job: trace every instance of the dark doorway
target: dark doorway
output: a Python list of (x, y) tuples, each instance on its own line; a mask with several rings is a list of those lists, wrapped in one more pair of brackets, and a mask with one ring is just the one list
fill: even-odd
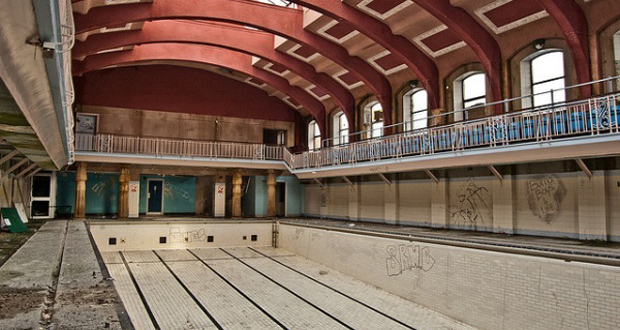
[(286, 131), (280, 130), (264, 129), (263, 132), (263, 144), (268, 145), (285, 145)]
[(279, 217), (285, 217), (286, 215), (286, 183), (284, 182), (277, 182), (276, 185), (276, 216)]
[(155, 179), (149, 179), (147, 184), (148, 188), (147, 193), (147, 214), (162, 214), (163, 208), (163, 184), (164, 184), (163, 180)]

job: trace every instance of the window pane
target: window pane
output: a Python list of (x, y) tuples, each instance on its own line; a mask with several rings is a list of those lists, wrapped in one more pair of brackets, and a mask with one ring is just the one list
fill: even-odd
[(32, 188), (32, 196), (35, 197), (50, 197), (50, 189), (51, 177), (49, 176), (35, 176), (33, 177)]
[(340, 129), (347, 129), (349, 127), (347, 118), (346, 117), (343, 113), (340, 117)]
[(463, 80), (463, 99), (466, 100), (474, 98), (482, 97), (486, 96), (485, 75), (481, 73), (479, 73), (470, 76)]
[(49, 210), (50, 202), (48, 201), (32, 201), (31, 214), (31, 215), (35, 217), (44, 216), (49, 216)]
[(349, 142), (349, 136), (348, 138), (349, 130), (347, 129), (340, 131), (340, 142), (344, 144)]
[(413, 105), (412, 107), (412, 111), (414, 112), (428, 109), (428, 99), (427, 92), (423, 90), (416, 92), (412, 95), (412, 99), (411, 100)]
[(464, 102), (464, 108), (469, 108), (477, 106), (480, 106), (485, 104), (485, 97), (479, 97), (481, 98), (472, 99), (468, 101)]
[(413, 129), (419, 129), (427, 127), (427, 120), (428, 114), (427, 110), (422, 110), (424, 111), (417, 112), (413, 114), (413, 121), (414, 119), (413, 125)]
[(376, 122), (372, 124), (372, 136), (373, 138), (377, 137), (381, 137), (383, 133), (383, 123), (382, 121), (380, 122)]
[(538, 81), (539, 82), (561, 77), (564, 77), (564, 69), (563, 52), (551, 52), (534, 58), (531, 62), (532, 77), (532, 81), (535, 85)]
[[(565, 90), (558, 90), (564, 87), (564, 79), (558, 79), (550, 82), (539, 84), (533, 86), (533, 92), (534, 94), (546, 92), (552, 89), (557, 90), (553, 94), (553, 102), (565, 102)], [(543, 94), (534, 96), (534, 106), (541, 106), (551, 104), (551, 93), (545, 93)]]

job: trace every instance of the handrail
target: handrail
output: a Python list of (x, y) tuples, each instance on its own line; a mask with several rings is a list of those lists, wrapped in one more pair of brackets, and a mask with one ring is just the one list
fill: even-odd
[(269, 146), (262, 144), (153, 138), (147, 137), (124, 136), (109, 134), (76, 134), (76, 150), (89, 152), (154, 155), (158, 157), (165, 156), (265, 160), (284, 161), (291, 171), (349, 164), (410, 156), (428, 155), (442, 152), (459, 151), (480, 147), (495, 147), (532, 142), (541, 143), (569, 137), (620, 134), (620, 92), (577, 101), (568, 102), (561, 106), (515, 112), (441, 126), (430, 127), (344, 145), (324, 148), (317, 151), (293, 154), (283, 146)]
[(316, 151), (295, 154), (288, 165), (292, 170), (317, 168), (400, 157), (430, 154), (448, 151), (459, 151), (470, 148), (481, 147), (494, 147), (526, 142), (543, 142), (573, 136), (612, 134), (620, 134), (620, 92), (567, 103), (560, 106), (509, 113), (441, 126), (430, 127), (343, 145), (323, 148)]
[[(465, 118), (466, 113), (480, 109), (501, 105), (505, 113), (510, 112), (510, 106), (513, 102), (538, 96), (547, 94), (551, 94), (552, 103), (542, 106), (536, 107), (536, 109), (555, 107), (569, 104), (576, 100), (569, 100), (561, 102), (553, 102), (553, 93), (560, 91), (565, 91), (586, 86), (591, 86), (597, 84), (606, 83), (603, 88), (608, 93), (613, 93), (613, 81), (620, 79), (620, 76), (614, 76), (585, 83), (577, 84), (558, 89), (553, 89), (544, 92), (529, 94), (478, 105), (467, 108), (455, 110), (451, 112), (442, 113), (435, 115), (419, 119), (414, 119), (397, 123), (383, 127), (381, 132), (385, 133), (386, 130), (403, 127), (403, 132), (405, 125), (410, 124), (413, 128), (415, 122), (424, 122), (424, 127), (428, 123), (441, 123), (444, 119), (459, 113)], [(370, 127), (347, 135), (349, 141), (353, 141), (352, 137), (369, 134), (373, 131)], [(339, 139), (341, 137), (332, 137), (321, 140), (322, 147), (328, 147), (331, 141)], [(519, 111), (525, 111), (533, 109), (531, 108), (527, 109), (522, 109)]]
[(111, 134), (97, 134), (97, 135), (78, 133), (76, 137), (75, 147), (76, 151), (104, 153), (137, 154), (161, 156), (170, 156), (216, 158), (248, 159), (257, 160), (285, 160), (285, 150), (284, 146), (270, 146), (262, 144), (210, 141), (188, 140), (157, 138), (115, 135)]

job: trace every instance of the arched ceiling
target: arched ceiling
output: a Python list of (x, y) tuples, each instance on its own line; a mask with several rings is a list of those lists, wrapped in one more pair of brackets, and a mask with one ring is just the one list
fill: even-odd
[(285, 101), (295, 100), (296, 108), (302, 115), (312, 114), (324, 129), (328, 113), (334, 109), (343, 109), (351, 122), (355, 123), (355, 104), (373, 94), (385, 110), (385, 125), (392, 122), (393, 95), (404, 85), (417, 83), (427, 90), (431, 107), (441, 107), (446, 87), (442, 80), (462, 65), (478, 63), (487, 76), (491, 102), (511, 96), (504, 90), (508, 76), (505, 60), (537, 38), (563, 38), (571, 51), (577, 82), (591, 81), (588, 8), (593, 2), (614, 4), (614, 0), (308, 0), (274, 1), (278, 3), (296, 3), (286, 7), (269, 4), (270, 0), (73, 0), (76, 24), (77, 43), (73, 51), (75, 75), (109, 67), (151, 63), (191, 63), (226, 68), (240, 73), (248, 84), (280, 96)]

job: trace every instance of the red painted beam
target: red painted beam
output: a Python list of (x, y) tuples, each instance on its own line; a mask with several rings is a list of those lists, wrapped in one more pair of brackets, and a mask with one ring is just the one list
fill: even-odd
[(414, 73), (422, 83), (429, 96), (429, 106), (436, 109), (439, 105), (439, 85), (438, 70), (436, 64), (425, 54), (416, 47), (405, 37), (393, 34), (389, 26), (345, 4), (340, 0), (290, 0), (313, 10), (314, 10), (339, 21), (344, 20), (357, 30), (370, 38), (400, 58)]
[(106, 34), (96, 34), (91, 36), (84, 42), (77, 42), (72, 51), (73, 57), (79, 59), (95, 54), (100, 51), (139, 44), (170, 42), (213, 45), (261, 57), (284, 66), (313, 84), (328, 92), (345, 112), (350, 123), (354, 123), (355, 101), (351, 93), (325, 73), (317, 73), (311, 65), (283, 54), (274, 49), (274, 38), (272, 34), (240, 27), (215, 23), (167, 20), (162, 20), (145, 23), (142, 29)]
[(237, 71), (261, 80), (286, 94), (304, 106), (313, 116), (321, 126), (321, 132), (325, 132), (325, 109), (323, 104), (298, 87), (289, 85), (287, 80), (252, 66), (251, 56), (249, 55), (217, 47), (191, 44), (163, 43), (155, 43), (137, 46), (131, 51), (126, 51), (90, 56), (78, 66), (74, 68), (74, 74), (80, 75), (84, 73), (116, 65), (123, 65), (147, 61), (180, 61), (204, 63), (222, 67)]
[[(570, 49), (577, 77), (577, 84), (586, 83), (591, 81), (592, 77), (590, 69), (589, 32), (587, 19), (580, 6), (574, 0), (539, 0), (540, 3), (555, 21), (564, 35), (566, 41)], [(584, 86), (580, 88), (581, 97), (587, 97), (591, 95), (591, 86)]]
[(310, 32), (303, 29), (303, 14), (301, 10), (269, 5), (253, 1), (241, 0), (234, 1), (226, 0), (167, 0), (165, 1), (156, 1), (151, 4), (133, 4), (129, 5), (100, 7), (91, 9), (88, 15), (75, 15), (77, 34), (105, 27), (122, 26), (129, 22), (134, 22), (167, 19), (186, 19), (228, 22), (243, 25), (252, 26), (284, 37), (305, 45), (315, 50), (356, 75), (375, 93), (386, 113), (386, 125), (391, 124), (392, 90), (389, 81), (369, 64), (360, 58), (350, 56), (345, 48), (334, 44)]
[[(463, 8), (452, 6), (449, 0), (412, 0), (428, 12), (453, 31), (474, 51), (484, 68), (490, 84), (492, 102), (503, 100), (501, 66), (502, 61), (501, 50), (498, 43), (490, 33), (481, 25)], [(496, 114), (501, 114), (503, 110), (501, 105), (494, 108)]]

